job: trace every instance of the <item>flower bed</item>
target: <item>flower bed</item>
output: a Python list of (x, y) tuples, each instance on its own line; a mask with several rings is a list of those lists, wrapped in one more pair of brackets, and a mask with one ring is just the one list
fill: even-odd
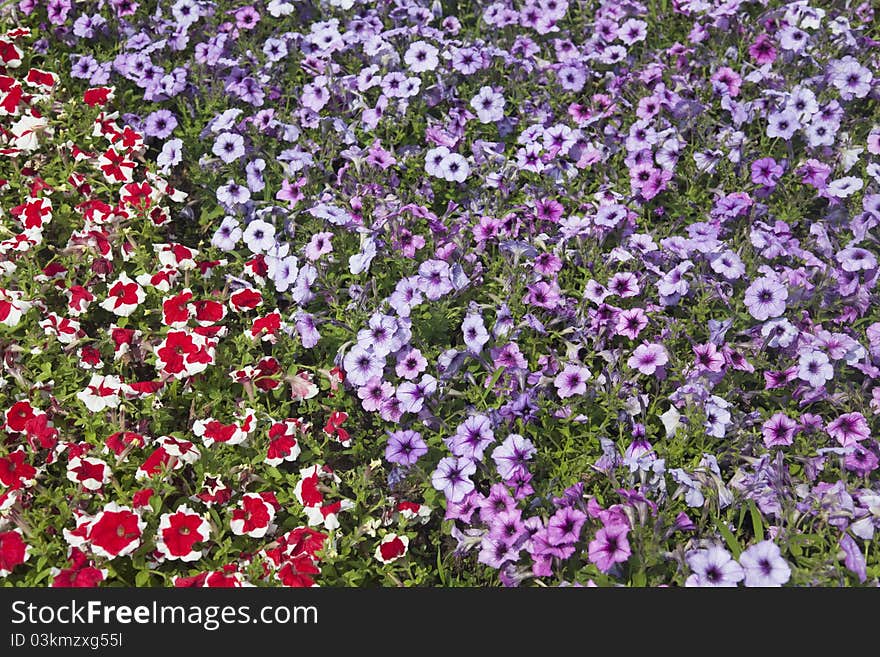
[(0, 95), (5, 180), (1, 253), (5, 437), (0, 447), (0, 576), (23, 585), (783, 585), (876, 585), (880, 574), (874, 531), (880, 524), (876, 418), (880, 408), (880, 320), (876, 303), (880, 168), (879, 37), (869, 2), (843, 14), (830, 3), (698, 2), (357, 3), (346, 0), (313, 3), (81, 2), (26, 0), (7, 10)]

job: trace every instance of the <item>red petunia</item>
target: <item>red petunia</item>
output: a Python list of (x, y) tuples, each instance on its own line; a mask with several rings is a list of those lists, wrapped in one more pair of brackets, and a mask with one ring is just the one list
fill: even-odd
[(263, 341), (269, 342), (273, 344), (277, 341), (276, 335), (282, 326), (281, 316), (280, 311), (276, 310), (268, 314), (255, 320), (249, 332), (253, 339), (259, 338)]
[(197, 498), (210, 508), (213, 504), (224, 505), (228, 502), (232, 495), (232, 489), (223, 482), (219, 476), (209, 473), (205, 473), (203, 477), (202, 488), (196, 495)]
[(261, 494), (248, 493), (243, 496), (238, 508), (233, 511), (230, 526), (234, 535), (245, 535), (255, 538), (262, 538), (271, 529), (276, 509), (274, 505)]
[(12, 489), (24, 488), (33, 485), (37, 471), (27, 460), (27, 455), (24, 448), (20, 448), (5, 457), (0, 457), (0, 484)]
[(92, 550), (96, 555), (111, 559), (132, 554), (141, 544), (141, 540), (146, 523), (130, 508), (111, 502), (106, 505), (102, 511), (97, 514), (95, 518), (89, 526), (87, 538)]
[(225, 305), (219, 302), (211, 300), (200, 300), (194, 302), (193, 305), (196, 321), (200, 326), (209, 326), (221, 321), (225, 318), (227, 311)]
[(110, 467), (103, 461), (99, 459), (90, 457), (78, 457), (69, 459), (67, 470), (67, 476), (68, 480), (81, 485), (87, 490), (92, 491), (98, 491), (109, 481), (111, 473)]
[(269, 444), (264, 461), (269, 465), (275, 467), (286, 461), (291, 462), (296, 460), (301, 451), (296, 438), (297, 433), (302, 430), (303, 423), (301, 419), (294, 419), (290, 418), (283, 422), (275, 423), (269, 428)]
[(114, 87), (97, 87), (88, 89), (84, 92), (83, 99), (85, 103), (91, 107), (102, 106), (106, 104), (113, 99), (114, 93)]
[(34, 68), (31, 68), (26, 75), (25, 80), (28, 84), (38, 87), (42, 87), (46, 90), (49, 91), (58, 83), (59, 79), (55, 73)]
[(385, 564), (393, 562), (402, 557), (406, 554), (408, 548), (409, 538), (404, 535), (398, 535), (394, 533), (388, 533), (380, 542), (375, 551), (375, 558)]
[(145, 299), (145, 293), (140, 284), (132, 280), (123, 272), (115, 282), (111, 284), (108, 290), (108, 296), (104, 301), (100, 303), (101, 307), (119, 316), (126, 317), (131, 315)]
[(177, 294), (163, 299), (163, 323), (173, 328), (181, 328), (185, 326), (191, 316), (190, 303), (193, 298), (193, 293), (188, 287), (181, 292)]
[(24, 432), (27, 421), (35, 416), (35, 410), (28, 401), (20, 401), (15, 403), (7, 410), (5, 415), (6, 419), (6, 429), (13, 432)]
[(237, 424), (224, 424), (216, 420), (210, 418), (206, 420), (196, 420), (193, 425), (193, 433), (198, 437), (202, 439), (205, 445), (209, 447), (216, 443), (235, 445), (241, 444), (247, 438), (247, 434), (243, 432)]
[(252, 310), (262, 304), (263, 299), (261, 294), (258, 290), (251, 288), (246, 288), (233, 293), (230, 298), (230, 307), (234, 310), (240, 312), (248, 310)]
[(0, 38), (0, 64), (8, 68), (16, 68), (21, 65), (23, 54), (12, 42), (4, 38)]
[(351, 445), (350, 435), (348, 431), (341, 427), (348, 418), (348, 414), (340, 411), (333, 411), (323, 429), (324, 433), (330, 436), (336, 436), (342, 446), (347, 447)]
[(28, 560), (30, 556), (30, 546), (26, 544), (19, 530), (12, 530), (10, 531), (0, 532), (0, 577), (5, 577), (11, 573), (15, 568)]
[(52, 568), (53, 579), (51, 587), (56, 588), (92, 588), (97, 586), (106, 579), (108, 573), (107, 569), (100, 569), (94, 566), (86, 554), (77, 548), (71, 548), (69, 559), (71, 566), (64, 569)]
[(132, 181), (133, 172), (136, 167), (135, 162), (131, 161), (124, 155), (110, 147), (99, 157), (98, 164), (107, 182), (112, 183), (128, 183)]
[(210, 526), (207, 519), (186, 506), (182, 505), (175, 512), (162, 514), (158, 528), (156, 548), (166, 559), (178, 559), (185, 562), (198, 560), (202, 555), (202, 551), (194, 548), (196, 544), (208, 540), (210, 533)]
[(317, 586), (313, 576), (321, 573), (320, 569), (311, 557), (304, 554), (293, 557), (288, 560), (276, 571), (275, 576), (284, 586), (300, 588)]

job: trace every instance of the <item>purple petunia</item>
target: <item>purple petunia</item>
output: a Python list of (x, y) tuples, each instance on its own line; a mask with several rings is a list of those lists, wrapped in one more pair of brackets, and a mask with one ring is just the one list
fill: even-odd
[(437, 490), (443, 492), (449, 502), (461, 502), (466, 495), (474, 490), (474, 485), (470, 478), (476, 473), (476, 466), (474, 462), (468, 459), (449, 457), (444, 457), (439, 462), (431, 477), (432, 486)]
[(746, 289), (744, 301), (752, 317), (762, 321), (772, 317), (777, 317), (783, 314), (786, 308), (786, 301), (788, 297), (788, 289), (783, 285), (770, 277), (763, 277), (756, 280)]
[(147, 115), (144, 120), (144, 131), (147, 136), (159, 139), (164, 139), (168, 138), (177, 126), (178, 122), (174, 114), (170, 111), (166, 109), (159, 109)]

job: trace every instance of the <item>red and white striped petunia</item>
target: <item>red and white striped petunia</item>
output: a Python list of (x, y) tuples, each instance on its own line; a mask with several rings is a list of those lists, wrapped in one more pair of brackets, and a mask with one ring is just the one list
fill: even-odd
[(210, 526), (208, 520), (185, 505), (181, 505), (174, 513), (165, 513), (161, 515), (156, 540), (156, 549), (165, 559), (178, 560), (186, 562), (195, 561), (202, 557), (202, 551), (194, 548), (196, 544), (207, 541), (210, 535)]
[(86, 537), (91, 549), (96, 555), (110, 559), (129, 555), (140, 547), (142, 538), (146, 523), (140, 516), (129, 507), (117, 505), (114, 501), (105, 505), (89, 525)]
[(91, 457), (74, 457), (69, 460), (67, 468), (67, 479), (75, 483), (82, 485), (85, 489), (93, 492), (98, 491), (109, 481), (111, 474), (111, 470), (107, 463), (99, 459)]
[(229, 524), (234, 535), (245, 535), (255, 538), (263, 538), (273, 527), (272, 523), (277, 509), (280, 508), (272, 493), (248, 493), (243, 496), (238, 508), (234, 510)]
[(375, 558), (385, 564), (391, 563), (401, 558), (407, 553), (409, 541), (407, 536), (394, 533), (390, 533), (385, 535), (377, 546), (375, 553)]
[(230, 297), (230, 308), (238, 312), (242, 312), (255, 309), (262, 304), (263, 300), (262, 294), (257, 290), (253, 288), (244, 288), (233, 293)]
[(140, 284), (130, 279), (124, 271), (116, 281), (109, 286), (107, 298), (99, 304), (103, 308), (121, 317), (128, 317), (144, 302), (146, 294)]
[(114, 98), (115, 87), (109, 86), (88, 88), (83, 95), (83, 102), (91, 107), (104, 106)]

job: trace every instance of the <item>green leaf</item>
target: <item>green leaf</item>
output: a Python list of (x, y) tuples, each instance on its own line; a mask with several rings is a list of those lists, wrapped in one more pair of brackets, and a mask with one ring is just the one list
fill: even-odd
[(762, 517), (753, 500), (749, 500), (748, 506), (751, 516), (754, 534), (757, 541), (762, 541), (764, 538), (764, 533)]
[(715, 522), (717, 528), (727, 544), (735, 559), (738, 559), (742, 551), (742, 549), (733, 534), (722, 520), (716, 517)]

